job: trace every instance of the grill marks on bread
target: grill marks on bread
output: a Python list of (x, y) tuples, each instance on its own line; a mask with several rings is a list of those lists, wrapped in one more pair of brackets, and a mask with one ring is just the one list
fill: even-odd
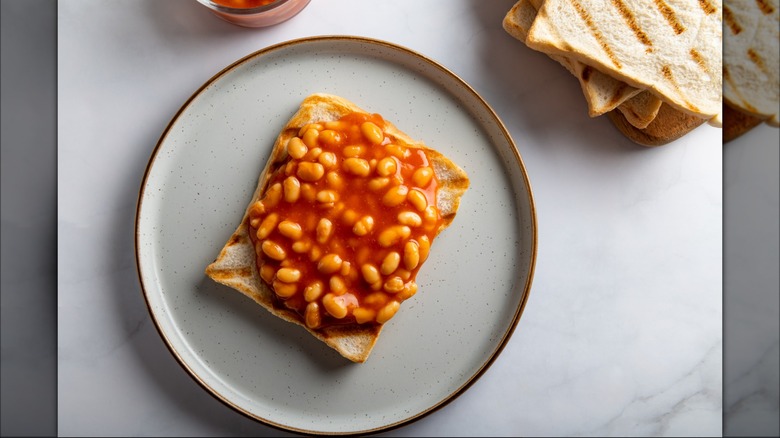
[(705, 75), (710, 76), (715, 75), (711, 70), (710, 66), (707, 59), (695, 48), (691, 48), (689, 52), (690, 57), (694, 62), (702, 71)]
[(673, 9), (663, 0), (655, 0), (654, 2), (659, 11), (672, 28), (675, 34), (679, 35), (683, 33), (686, 29), (680, 22), (677, 17)]
[(668, 65), (664, 65), (661, 69), (661, 72), (663, 76), (675, 90), (677, 90), (678, 94), (682, 96), (686, 107), (692, 111), (697, 112), (699, 111), (699, 108), (691, 102), (686, 98), (685, 98), (683, 93), (681, 93), (679, 84), (676, 79), (672, 70)]
[[(578, 0), (570, 0), (570, 2), (574, 8), (602, 49), (617, 69), (622, 69), (622, 65), (617, 58), (601, 32), (596, 25), (593, 18)], [(543, 8), (540, 12), (545, 10)]]
[(696, 49), (692, 48), (689, 52), (690, 55), (692, 60), (704, 70), (706, 71), (707, 70), (706, 63), (705, 59), (702, 56)]
[[(716, 128), (721, 124), (720, 71), (720, 46), (722, 24), (719, 0), (550, 0), (519, 0), (504, 18), (504, 29), (532, 49), (542, 52), (560, 63), (578, 78), (588, 102), (591, 117), (606, 113), (629, 138), (640, 144), (654, 146), (668, 143), (707, 121)], [(608, 110), (594, 113), (599, 104)], [(660, 114), (663, 123), (655, 123)]]
[(711, 3), (707, 0), (699, 0), (699, 5), (701, 9), (705, 12), (705, 14), (709, 15), (713, 14), (717, 12), (717, 8)]
[[(596, 40), (617, 69), (621, 69), (622, 65), (615, 55), (596, 24), (594, 19), (577, 0), (570, 0), (572, 5), (588, 28), (591, 34)], [(621, 0), (611, 0), (611, 4), (615, 7), (639, 42), (646, 46), (646, 53), (651, 53), (653, 49), (653, 42), (638, 24), (634, 12)], [(670, 26), (675, 34), (682, 34), (686, 29), (679, 21), (673, 9), (663, 0), (654, 0), (654, 3), (661, 14)], [(701, 67), (704, 72), (709, 73), (703, 58), (695, 49), (691, 49), (690, 54), (695, 63)], [(699, 5), (706, 14), (713, 14), (717, 9), (706, 0), (699, 0)], [(662, 68), (662, 76), (674, 84), (671, 69), (665, 64)], [(590, 74), (590, 67), (583, 69), (582, 80), (588, 81)], [(696, 106), (687, 101), (689, 109), (696, 111)], [(675, 89), (679, 88), (675, 82)]]
[(646, 52), (648, 53), (652, 52), (652, 42), (649, 37), (641, 28), (637, 23), (635, 15), (622, 0), (612, 0), (612, 4), (616, 7), (638, 40), (647, 47)]
[[(552, 54), (548, 54), (550, 58), (557, 61), (578, 79), (588, 106), (588, 112), (591, 117), (596, 117), (624, 105), (633, 105), (633, 110), (638, 111), (644, 121), (654, 116), (657, 109), (651, 99), (646, 97), (629, 102), (640, 94), (649, 94), (649, 92), (640, 90), (601, 72), (590, 66), (569, 58)], [(515, 38), (525, 43), (530, 29), (538, 13), (537, 4), (541, 6), (542, 0), (520, 0), (509, 10), (502, 23), (505, 30)], [(562, 47), (567, 46), (566, 41), (561, 41)]]
[(766, 75), (771, 74), (765, 63), (763, 59), (754, 49), (751, 48), (747, 50), (747, 54), (750, 61), (761, 71)]
[[(595, 24), (595, 20), (577, 0), (569, 0), (592, 34), (617, 69), (622, 69), (621, 64), (614, 54), (601, 32)], [(650, 38), (641, 28), (637, 22), (635, 14), (622, 0), (611, 0), (611, 4), (615, 7), (639, 42), (646, 46), (646, 53), (652, 52), (653, 42)], [(654, 0), (654, 4), (676, 35), (682, 34), (686, 29), (676, 15), (673, 8), (663, 0)], [(704, 73), (711, 74), (704, 59), (696, 49), (691, 49), (689, 53), (693, 61), (701, 68)], [(671, 83), (676, 90), (680, 90), (679, 85), (675, 79), (671, 68), (667, 65), (662, 65), (661, 72), (664, 78)], [(699, 7), (708, 15), (716, 12), (716, 8), (706, 0), (699, 0)], [(692, 111), (699, 111), (698, 107), (686, 99), (686, 106)], [(590, 69), (586, 68), (583, 72), (583, 80), (588, 80)], [(757, 63), (761, 62), (761, 58), (753, 53), (749, 56)], [(764, 0), (756, 0), (761, 4)]]
[(723, 7), (723, 20), (727, 25), (733, 35), (737, 35), (741, 33), (743, 29), (739, 23), (734, 16), (733, 12), (725, 5)]
[(773, 6), (765, 0), (756, 0), (756, 4), (761, 12), (765, 15), (771, 15), (775, 10)]
[[(720, 126), (721, 100), (721, 37), (722, 31), (721, 4), (716, 0), (559, 0), (545, 0), (527, 35), (526, 44), (532, 49), (585, 64), (637, 89), (646, 89), (677, 110), (709, 120), (712, 125)], [(773, 0), (748, 0), (769, 2)]]

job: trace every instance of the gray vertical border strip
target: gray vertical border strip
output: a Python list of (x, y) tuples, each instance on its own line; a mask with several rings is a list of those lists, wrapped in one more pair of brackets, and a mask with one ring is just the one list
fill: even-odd
[(724, 248), (723, 252), (724, 270), (724, 371), (723, 375), (724, 395), (724, 436), (780, 436), (780, 348), (780, 320), (778, 315), (780, 306), (780, 282), (778, 271), (780, 264), (780, 154), (778, 148), (780, 133), (777, 128), (759, 126), (738, 139), (724, 145)]
[(0, 258), (0, 304), (2, 328), (0, 332), (0, 410), (2, 417), (0, 432), (1, 436), (56, 436), (57, 334), (57, 285), (56, 281), (57, 247), (56, 219), (57, 195), (56, 107), (57, 73), (57, 2), (52, 0), (2, 0), (0, 4), (1, 60), (2, 77), (0, 118), (1, 122), (0, 173), (0, 240), (2, 247)]

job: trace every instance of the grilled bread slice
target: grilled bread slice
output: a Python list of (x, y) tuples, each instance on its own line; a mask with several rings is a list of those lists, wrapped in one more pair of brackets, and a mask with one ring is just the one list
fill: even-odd
[[(550, 57), (560, 63), (579, 79), (591, 111), (591, 116), (599, 115), (603, 111), (621, 132), (634, 142), (644, 146), (657, 146), (669, 143), (694, 129), (703, 123), (703, 119), (685, 114), (666, 106), (658, 122), (651, 124), (663, 107), (661, 100), (648, 90), (639, 90), (574, 59), (547, 53)], [(503, 22), (504, 29), (512, 36), (524, 42), (544, 0), (519, 0), (506, 15)]]
[(645, 129), (656, 117), (662, 104), (661, 100), (650, 92), (645, 90), (639, 93), (633, 97), (620, 104), (617, 108), (631, 125), (639, 129)]
[(724, 31), (725, 35), (723, 45), (723, 91), (725, 101), (739, 111), (754, 118), (762, 120), (773, 126), (780, 126), (780, 70), (780, 5), (778, 0), (727, 0), (723, 6)]
[[(588, 106), (589, 116), (596, 117), (612, 110), (641, 91), (588, 66), (570, 58), (553, 54), (547, 54), (550, 58), (558, 62), (578, 79)], [(532, 0), (519, 0), (503, 18), (503, 27), (512, 37), (524, 42), (537, 14), (537, 8)]]
[[(548, 54), (548, 56), (557, 61), (578, 79), (587, 103), (590, 117), (596, 117), (618, 108), (632, 125), (639, 128), (645, 128), (656, 115), (661, 104), (661, 100), (649, 92), (632, 87), (576, 60), (561, 56)], [(520, 41), (524, 42), (537, 14), (537, 4), (541, 5), (541, 0), (519, 0), (504, 17), (503, 26), (508, 33)]]
[[(275, 141), (271, 155), (261, 173), (251, 201), (233, 234), (221, 250), (215, 261), (206, 267), (205, 274), (215, 281), (233, 288), (250, 298), (276, 316), (301, 327), (348, 359), (354, 362), (363, 362), (367, 359), (379, 336), (386, 321), (380, 317), (369, 322), (357, 323), (357, 314), (346, 317), (337, 324), (318, 324), (309, 319), (308, 306), (305, 315), (286, 304), (295, 297), (283, 297), (281, 287), (275, 281), (287, 282), (282, 277), (281, 268), (269, 278), (264, 276), (258, 262), (271, 253), (266, 251), (266, 241), (260, 242), (260, 229), (265, 227), (265, 222), (253, 225), (254, 215), (258, 208), (272, 208), (270, 198), (274, 195), (278, 206), (285, 202), (295, 204), (291, 194), (302, 199), (306, 197), (303, 181), (312, 181), (309, 174), (301, 173), (303, 160), (311, 156), (314, 161), (307, 169), (315, 167), (318, 162), (327, 163), (314, 154), (315, 147), (305, 157), (299, 153), (300, 145), (307, 141), (304, 127), (338, 121), (348, 115), (375, 117), (344, 98), (328, 94), (314, 94), (304, 99), (296, 113), (292, 116)], [(411, 138), (389, 122), (383, 120), (383, 138), (399, 150), (421, 150), (427, 158), (429, 167), (435, 176), (435, 203), (426, 204), (437, 208), (439, 216), (428, 234), (437, 235), (451, 224), (459, 207), (460, 200), (468, 187), (469, 181), (465, 172), (442, 154)], [(306, 217), (296, 217), (300, 224), (315, 223), (325, 215), (324, 211), (339, 206), (332, 203), (315, 204), (312, 199), (313, 207), (304, 207)], [(289, 175), (297, 175), (300, 180), (296, 179), (300, 186), (295, 190), (295, 185), (285, 186), (283, 194), (277, 182), (269, 186), (276, 176), (287, 175), (289, 164), (296, 164), (298, 171)], [(381, 240), (382, 236), (375, 237), (375, 233), (367, 235), (365, 240), (357, 240), (355, 251), (360, 252), (361, 247), (366, 241), (375, 246), (365, 248), (370, 253), (379, 247), (370, 239)], [(303, 259), (308, 260), (310, 253), (312, 266), (300, 266), (315, 273), (319, 268), (313, 247), (305, 250)], [(284, 222), (279, 222), (278, 229), (273, 224), (268, 228), (292, 238), (285, 230), (300, 233), (307, 228), (282, 227)], [(336, 175), (347, 165), (344, 158), (340, 168), (337, 161), (331, 161), (328, 168)], [(305, 294), (307, 302), (317, 303), (327, 309), (328, 305), (323, 299)], [(338, 182), (320, 175), (316, 184)], [(403, 290), (395, 295), (416, 291), (416, 283), (413, 290), (407, 289), (410, 283), (405, 283)], [(336, 285), (331, 282), (321, 293), (336, 290)], [(371, 193), (360, 193), (366, 204), (377, 201), (366, 199)], [(289, 256), (286, 260), (297, 263), (302, 261)], [(340, 265), (340, 272), (344, 272), (345, 259)], [(293, 245), (289, 255), (299, 250)], [(301, 158), (299, 162), (291, 163), (294, 158)], [(423, 227), (428, 227), (427, 215)], [(321, 202), (318, 191), (316, 202)], [(424, 260), (421, 255), (418, 268)], [(382, 193), (374, 195), (382, 199)], [(252, 232), (257, 227), (257, 236)], [(325, 151), (318, 154), (325, 157)], [(320, 262), (326, 257), (319, 256)], [(321, 236), (317, 230), (317, 240)], [(383, 144), (374, 147), (387, 147)], [(345, 212), (341, 219), (346, 220)], [(267, 212), (267, 218), (273, 214)], [(352, 263), (356, 268), (360, 264)], [(307, 242), (298, 237), (300, 242)]]
[(705, 123), (705, 119), (681, 112), (664, 103), (661, 106), (656, 117), (650, 122), (646, 128), (642, 129), (637, 128), (627, 121), (621, 112), (616, 110), (610, 111), (607, 115), (620, 132), (631, 140), (640, 145), (649, 147), (662, 146), (680, 138)]
[(719, 126), (721, 122), (722, 85), (721, 70), (721, 3), (711, 0), (671, 0), (649, 3), (639, 0), (546, 0), (541, 6), (526, 39), (526, 44), (533, 49), (577, 60), (634, 87), (649, 90), (673, 108), (693, 116), (709, 120), (712, 125)]

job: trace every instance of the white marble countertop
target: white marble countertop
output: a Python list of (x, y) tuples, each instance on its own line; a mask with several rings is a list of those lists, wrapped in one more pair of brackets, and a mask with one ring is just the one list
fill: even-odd
[(368, 2), (357, 0), (315, 0), (294, 19), (267, 29), (245, 29), (220, 21), (194, 0), (99, 1), (71, 0), (59, 3), (58, 114), (58, 281), (59, 285), (58, 426), (60, 435), (207, 436), (277, 435), (279, 431), (250, 420), (220, 403), (192, 380), (169, 353), (151, 321), (139, 287), (134, 254), (134, 225), (137, 197), (146, 164), (163, 130), (187, 98), (222, 68), (255, 51), (285, 40), (316, 35), (359, 35), (396, 43), (428, 56), (464, 79), (491, 105), (511, 133), (524, 160), (535, 196), (538, 224), (538, 257), (530, 299), (513, 336), (491, 368), (460, 397), (424, 418), (385, 434), (399, 436), (492, 435), (720, 435), (722, 431), (722, 131), (705, 125), (666, 147), (642, 149), (621, 136), (606, 118), (589, 119), (577, 82), (559, 64), (527, 48), (504, 32), (500, 21), (515, 1), (447, 0)]

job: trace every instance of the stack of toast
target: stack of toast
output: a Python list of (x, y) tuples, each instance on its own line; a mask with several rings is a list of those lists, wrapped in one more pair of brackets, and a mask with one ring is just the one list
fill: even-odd
[(778, 0), (726, 0), (723, 7), (724, 30), (725, 34), (723, 48), (724, 142), (731, 141), (763, 122), (775, 127), (780, 127), (780, 117), (778, 113), (780, 106), (780, 6)]
[(577, 78), (580, 83), (591, 118), (606, 114), (616, 127), (631, 140), (644, 146), (659, 146), (676, 140), (704, 123), (717, 127), (722, 127), (722, 15), (720, 2), (713, 0), (658, 0), (651, 2), (636, 0), (519, 0), (503, 19), (503, 27), (511, 35), (533, 49), (544, 53), (561, 64)]

